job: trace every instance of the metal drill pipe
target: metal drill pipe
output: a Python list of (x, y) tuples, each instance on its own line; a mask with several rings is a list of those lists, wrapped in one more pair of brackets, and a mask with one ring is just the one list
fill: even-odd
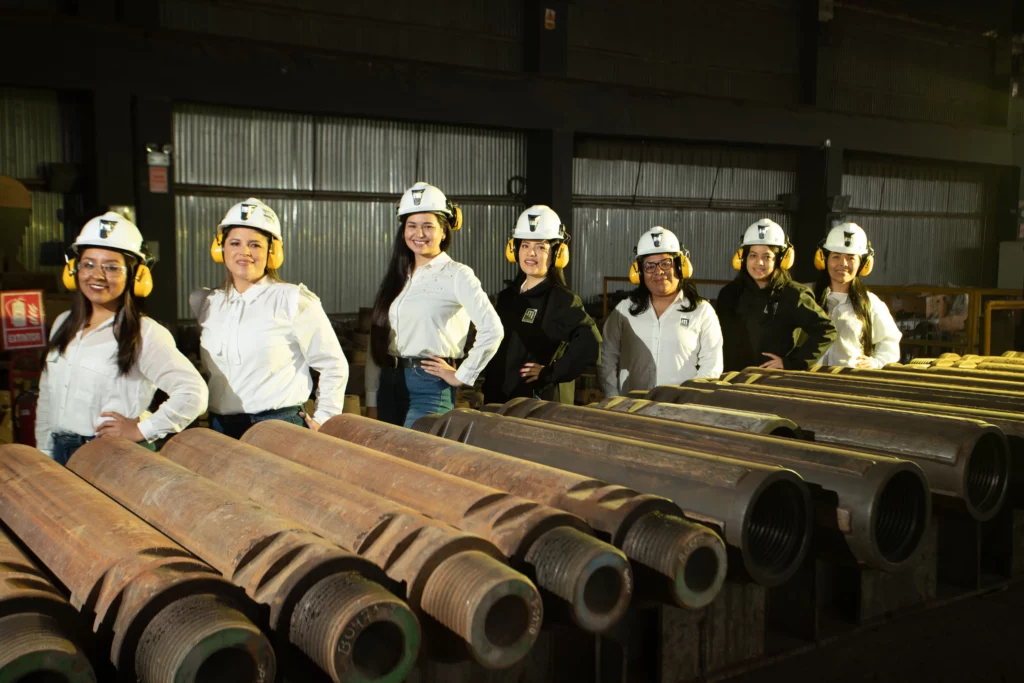
[(666, 496), (678, 504), (689, 518), (712, 525), (725, 539), (731, 554), (730, 567), (738, 578), (747, 578), (764, 585), (777, 585), (793, 574), (808, 550), (811, 530), (810, 495), (801, 478), (789, 469), (630, 441), (624, 439), (469, 410), (456, 410), (441, 416), (425, 416), (413, 428), (546, 465), (568, 469), (606, 480), (620, 481), (632, 488)]
[(503, 415), (621, 437), (634, 442), (644, 442), (792, 469), (810, 484), (816, 485), (814, 499), (816, 510), (815, 544), (818, 550), (885, 571), (897, 570), (915, 557), (930, 516), (927, 482), (919, 467), (910, 462), (818, 445), (804, 441), (752, 434), (666, 420), (530, 399), (509, 401), (499, 413)]
[(1024, 364), (1005, 362), (997, 362), (985, 361), (981, 362), (971, 361), (961, 361), (953, 363), (953, 367), (963, 367), (969, 369), (976, 369), (1003, 372), (1019, 375), (1024, 374)]
[(753, 384), (826, 391), (844, 394), (875, 396), (927, 404), (949, 404), (974, 408), (1019, 413), (1024, 410), (1024, 400), (1003, 395), (991, 395), (976, 391), (951, 390), (932, 387), (922, 388), (906, 386), (894, 382), (862, 380), (841, 376), (821, 375), (805, 372), (768, 370), (752, 368), (740, 372), (727, 374), (721, 379), (731, 384)]
[(702, 385), (660, 386), (650, 392), (652, 399), (673, 404), (722, 406), (754, 411), (770, 409), (801, 424), (801, 429), (816, 442), (882, 453), (917, 463), (926, 474), (930, 490), (937, 496), (936, 502), (946, 507), (962, 508), (975, 519), (986, 520), (995, 516), (1005, 501), (1010, 474), (1010, 451), (1005, 435), (996, 427), (983, 421), (862, 405), (839, 405), (829, 401), (732, 391), (727, 386)]
[(242, 442), (311, 468), (350, 484), (406, 505), (429, 516), (491, 541), (518, 569), (525, 571), (555, 604), (557, 613), (568, 613), (579, 627), (592, 632), (602, 632), (623, 617), (632, 596), (632, 579), (627, 558), (619, 550), (595, 538), (586, 523), (574, 515), (473, 482), (450, 475), (291, 424), (272, 420), (255, 425), (242, 436)]
[(301, 524), (330, 541), (377, 564), (392, 580), (404, 585), (409, 604), (433, 618), (464, 641), (473, 657), (485, 667), (500, 668), (512, 665), (528, 653), (539, 632), (542, 610), (540, 595), (529, 580), (503, 563), (500, 551), (481, 537), (458, 531), (419, 512), (353, 486), (325, 477), (320, 473), (208, 429), (188, 429), (171, 438), (160, 451), (163, 456), (246, 497), (252, 501)]
[(1024, 358), (1019, 358), (1012, 356), (1000, 355), (1002, 356), (988, 356), (972, 354), (967, 354), (960, 357), (960, 360), (965, 361), (992, 363), (1003, 364), (1016, 365), (1024, 367)]
[(928, 376), (933, 375), (951, 378), (990, 380), (1002, 382), (1008, 382), (1017, 387), (1024, 386), (1024, 378), (1018, 373), (1008, 373), (986, 370), (974, 370), (962, 368), (922, 365), (900, 365), (892, 364), (886, 366), (886, 370), (908, 374)]
[(999, 357), (1005, 358), (1009, 358), (1024, 359), (1024, 351), (1006, 351)]
[(18, 681), (47, 680), (56, 683), (96, 683), (96, 678), (87, 657), (79, 646), (79, 615), (40, 569), (17, 547), (12, 539), (0, 527), (0, 681)]
[(912, 370), (908, 371), (904, 368), (897, 369), (887, 365), (885, 369), (868, 369), (832, 366), (813, 366), (809, 372), (830, 376), (847, 377), (864, 380), (884, 380), (921, 388), (933, 386), (959, 390), (978, 390), (984, 393), (1011, 392), (1007, 395), (1019, 394), (1024, 399), (1024, 383), (950, 375), (943, 375)]
[[(769, 435), (787, 438), (799, 438), (799, 426), (792, 421), (770, 413), (760, 413), (715, 407), (690, 405), (686, 406), (661, 404), (640, 399), (619, 396), (607, 398), (592, 407), (623, 413), (643, 415), (649, 417), (665, 417), (669, 419), (755, 434)], [(499, 412), (490, 406), (485, 406), (485, 410)], [(516, 401), (530, 399), (513, 399), (508, 405)]]
[(78, 450), (68, 465), (72, 471), (209, 564), (267, 609), (270, 628), (307, 655), (336, 682), (399, 682), (405, 679), (416, 661), (420, 638), (418, 621), (407, 606), (378, 583), (389, 580), (371, 561), (341, 550), (292, 521), (279, 516), (137, 444), (126, 441), (94, 440)]
[(645, 580), (636, 585), (653, 589), (654, 597), (689, 608), (703, 607), (712, 601), (722, 586), (726, 571), (726, 556), (722, 540), (709, 528), (684, 520), (680, 508), (666, 498), (645, 494), (591, 478), (355, 415), (343, 414), (329, 420), (319, 428), (322, 433), (440, 471), (576, 514), (588, 522), (598, 534), (623, 551)]
[(238, 608), (246, 602), (238, 590), (213, 570), (40, 451), (23, 445), (0, 445), (0, 519), (70, 591), (72, 605), (89, 618), (104, 647), (110, 642), (110, 658), (123, 677), (136, 677), (145, 683), (209, 681), (210, 671), (225, 665), (237, 671), (236, 681), (273, 682), (277, 665), (269, 642)]

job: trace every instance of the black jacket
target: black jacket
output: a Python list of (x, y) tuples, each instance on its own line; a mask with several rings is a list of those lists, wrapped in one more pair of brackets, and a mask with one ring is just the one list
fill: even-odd
[(771, 359), (761, 354), (766, 352), (781, 356), (786, 369), (806, 370), (826, 351), (836, 337), (836, 330), (829, 316), (815, 303), (812, 290), (792, 281), (774, 293), (767, 287), (761, 290), (751, 277), (739, 277), (720, 291), (715, 307), (721, 324), (724, 342), (723, 351), (725, 371), (741, 370), (750, 366), (758, 366)]
[[(484, 385), (485, 400), (489, 403), (502, 403), (514, 397), (530, 397), (536, 394), (544, 399), (573, 403), (574, 381), (587, 367), (598, 362), (601, 337), (594, 321), (585, 311), (580, 298), (572, 292), (546, 280), (523, 293), (519, 291), (518, 281), (498, 294), (496, 309), (504, 328), (504, 337), (496, 354), (487, 367)], [(527, 384), (520, 377), (520, 370), (527, 361), (545, 365), (537, 381)]]

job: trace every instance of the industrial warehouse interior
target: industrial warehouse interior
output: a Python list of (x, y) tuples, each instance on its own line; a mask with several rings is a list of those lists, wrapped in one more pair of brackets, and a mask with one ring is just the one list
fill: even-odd
[(1024, 1), (1015, 0), (0, 0), (0, 597), (0, 683), (1010, 683), (1024, 680)]

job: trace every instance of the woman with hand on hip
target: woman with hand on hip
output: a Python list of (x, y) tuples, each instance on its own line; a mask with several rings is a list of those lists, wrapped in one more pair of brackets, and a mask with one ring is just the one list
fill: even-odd
[[(503, 337), (503, 325), (471, 268), (456, 262), (445, 253), (455, 232), (461, 227), (461, 212), (438, 188), (419, 181), (402, 195), (397, 213), (399, 225), (386, 275), (378, 290), (373, 311), (370, 357), (366, 367), (366, 401), (369, 415), (394, 424), (410, 426), (423, 415), (447, 412), (453, 408), (455, 387), (473, 385), (482, 370), (493, 357)], [(471, 322), (476, 328), (475, 344), (457, 370), (454, 364), (463, 354)]]
[(724, 371), (735, 371), (750, 367), (805, 370), (825, 352), (836, 336), (835, 328), (828, 316), (815, 302), (811, 290), (793, 281), (788, 272), (795, 259), (795, 252), (781, 226), (766, 217), (748, 227), (739, 248), (733, 258), (733, 268), (740, 271), (735, 280), (721, 289), (715, 308), (721, 322), (724, 341)]
[[(302, 285), (285, 283), (276, 275), (284, 260), (280, 221), (274, 211), (258, 199), (250, 198), (231, 207), (218, 227), (210, 252), (214, 260), (226, 266), (225, 282), (218, 289), (194, 291), (190, 301), (201, 329), (201, 357), (209, 375), (211, 428), (238, 439), (252, 425), (271, 418), (318, 429), (320, 423), (342, 412), (349, 370), (339, 342), (318, 298)], [(311, 369), (320, 372), (314, 414), (306, 415), (302, 407), (313, 391)]]
[(510, 286), (498, 294), (496, 306), (505, 334), (496, 354), (488, 365), (484, 382), (484, 394), (486, 403), (503, 403), (515, 397), (531, 397), (573, 404), (575, 396), (575, 380), (588, 366), (597, 362), (601, 337), (593, 320), (586, 312), (579, 297), (566, 287), (562, 270), (569, 262), (568, 236), (559, 216), (546, 205), (534, 205), (521, 214), (505, 251), (507, 260), (519, 264), (520, 273)]
[(814, 293), (816, 301), (829, 315), (837, 330), (837, 339), (819, 361), (822, 365), (868, 368), (880, 368), (900, 360), (900, 341), (902, 336), (887, 306), (875, 295), (865, 288), (861, 279), (871, 273), (874, 263), (874, 252), (864, 230), (856, 224), (847, 222), (834, 227), (820, 245), (815, 257), (815, 265), (822, 273), (815, 285)]
[[(69, 251), (63, 281), (75, 293), (72, 308), (55, 319), (40, 384), (35, 430), (37, 447), (63, 465), (81, 445), (95, 438), (123, 438), (149, 446), (159, 438), (181, 431), (206, 410), (208, 392), (200, 374), (177, 349), (170, 331), (139, 312), (136, 299), (148, 296), (153, 286), (150, 270), (152, 260), (137, 227), (118, 213), (109, 212), (87, 222)], [(146, 412), (158, 388), (169, 396), (155, 413)]]
[(641, 236), (635, 251), (636, 255), (630, 270), (630, 281), (637, 286), (613, 311), (605, 322), (599, 373), (602, 390), (606, 397), (624, 395), (633, 390), (648, 390), (662, 384), (679, 384), (689, 379), (717, 377), (722, 371), (722, 336), (718, 319), (712, 306), (698, 295), (695, 287), (690, 281), (693, 271), (688, 254), (672, 231), (656, 226)]

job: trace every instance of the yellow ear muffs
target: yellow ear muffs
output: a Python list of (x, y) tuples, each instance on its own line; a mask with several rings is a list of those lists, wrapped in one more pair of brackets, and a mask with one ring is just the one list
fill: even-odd
[(863, 261), (858, 274), (861, 277), (866, 277), (872, 272), (874, 264), (874, 258), (873, 254), (869, 253)]
[(680, 271), (680, 275), (681, 279), (687, 280), (692, 278), (694, 270), (688, 254), (685, 252), (679, 255)]
[(629, 281), (634, 285), (639, 285), (641, 280), (639, 264), (638, 260), (634, 260), (631, 266), (629, 273)]
[(268, 268), (276, 270), (280, 268), (283, 264), (284, 259), (283, 244), (280, 239), (271, 238), (270, 242), (271, 242), (268, 254), (267, 265)]
[(76, 259), (72, 258), (67, 261), (62, 273), (62, 282), (69, 291), (73, 291), (77, 289), (77, 284), (76, 271), (77, 273)]
[(738, 271), (743, 269), (743, 246), (737, 249), (732, 258), (732, 265), (733, 269)]
[(819, 271), (824, 271), (826, 268), (826, 261), (823, 249), (819, 247), (816, 251), (814, 257), (814, 267)]
[(212, 260), (216, 263), (224, 263), (223, 244), (223, 233), (219, 230), (213, 241), (210, 248), (210, 253)]
[(508, 261), (512, 263), (518, 263), (515, 246), (514, 242), (515, 242), (514, 238), (510, 238), (507, 243), (505, 249), (505, 256)]
[(791, 269), (795, 261), (795, 249), (791, 245), (786, 248), (780, 264), (780, 268), (787, 271)]
[(150, 268), (146, 265), (141, 265), (136, 268), (133, 287), (133, 295), (140, 298), (146, 298), (153, 290), (153, 280)]
[(450, 223), (452, 231), (457, 231), (463, 226), (463, 214), (461, 208), (457, 205), (453, 203), (450, 203), (452, 213), (452, 217)]
[(569, 264), (569, 250), (567, 245), (563, 242), (557, 248), (553, 264), (555, 268), (563, 269)]

